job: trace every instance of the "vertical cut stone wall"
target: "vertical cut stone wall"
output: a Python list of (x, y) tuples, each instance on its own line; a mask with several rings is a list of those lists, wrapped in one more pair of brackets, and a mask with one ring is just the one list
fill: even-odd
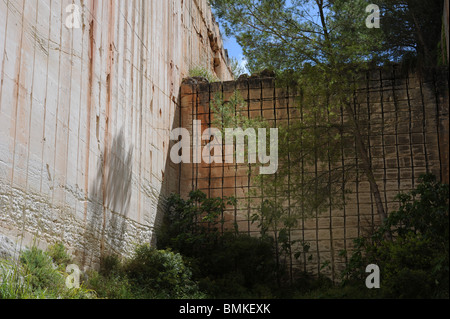
[[(214, 73), (222, 80), (232, 79), (219, 31), (206, 0), (121, 0), (0, 0), (0, 233), (23, 245), (35, 244), (42, 246), (61, 240), (85, 266), (95, 265), (101, 255), (113, 253), (128, 256), (135, 243), (152, 241), (153, 228), (160, 218), (161, 204), (168, 193), (178, 191), (178, 168), (168, 161), (169, 133), (178, 115), (180, 83), (191, 67), (200, 66)], [(77, 5), (80, 13), (80, 28), (68, 28), (65, 23), (70, 14), (66, 9), (71, 4)]]
[[(398, 207), (394, 197), (400, 192), (406, 192), (416, 187), (420, 174), (432, 172), (441, 180), (448, 182), (448, 133), (448, 70), (432, 71), (422, 75), (402, 72), (398, 66), (373, 71), (367, 74), (360, 91), (356, 92), (353, 106), (360, 123), (364, 123), (363, 132), (368, 132), (364, 137), (374, 173), (386, 211), (392, 211)], [(342, 208), (329, 208), (321, 212), (310, 212), (313, 216), (299, 221), (297, 226), (290, 231), (291, 239), (299, 239), (310, 244), (309, 252), (287, 260), (294, 268), (327, 275), (333, 279), (338, 279), (339, 272), (345, 267), (346, 259), (338, 254), (343, 249), (351, 251), (353, 239), (370, 231), (373, 225), (380, 222), (368, 181), (360, 165), (361, 161), (354, 151), (343, 151), (342, 158), (326, 167), (351, 167), (351, 179), (345, 181), (345, 188), (351, 192), (345, 195), (346, 201)], [(302, 109), (299, 105), (299, 91), (291, 88), (277, 88), (273, 78), (250, 78), (242, 81), (217, 83), (197, 83), (193, 80), (184, 82), (181, 89), (181, 124), (192, 133), (192, 120), (202, 120), (202, 131), (210, 126), (214, 117), (209, 104), (217, 92), (222, 93), (226, 102), (237, 90), (248, 106), (242, 110), (249, 117), (260, 115), (276, 125), (293, 123), (303, 118)], [(251, 175), (248, 174), (248, 164), (207, 164), (203, 162), (198, 164), (182, 164), (180, 179), (182, 196), (188, 196), (189, 191), (198, 189), (213, 197), (233, 196), (237, 198), (238, 207), (230, 206), (224, 211), (225, 227), (232, 228), (236, 222), (240, 231), (257, 236), (260, 230), (250, 220), (263, 199), (285, 196), (285, 201), (283, 205), (288, 212), (297, 208), (301, 211), (304, 207), (292, 207), (290, 194), (261, 194)], [(344, 180), (335, 180), (338, 189)], [(258, 194), (252, 199), (249, 194)], [(341, 119), (346, 120), (342, 112)], [(203, 147), (208, 141), (202, 141)], [(320, 171), (315, 174), (328, 173)]]

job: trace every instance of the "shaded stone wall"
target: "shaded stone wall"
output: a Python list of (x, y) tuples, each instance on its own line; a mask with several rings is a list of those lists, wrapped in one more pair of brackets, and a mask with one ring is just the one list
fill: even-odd
[[(398, 207), (394, 199), (396, 193), (409, 191), (416, 186), (420, 174), (432, 172), (440, 179), (448, 182), (448, 72), (444, 70), (424, 74), (406, 73), (395, 67), (372, 71), (366, 75), (362, 88), (355, 96), (353, 108), (363, 126), (363, 131), (368, 133), (364, 137), (372, 167), (387, 211), (392, 211)], [(345, 181), (345, 188), (350, 191), (342, 208), (330, 208), (320, 212), (310, 212), (310, 217), (300, 221), (290, 232), (291, 239), (299, 239), (310, 244), (310, 251), (297, 259), (293, 258), (287, 260), (295, 268), (316, 273), (322, 272), (335, 280), (347, 261), (339, 253), (342, 249), (351, 250), (354, 238), (371, 231), (373, 225), (380, 222), (369, 185), (355, 152), (344, 150), (342, 158), (326, 167), (349, 167), (352, 172), (351, 179)], [(222, 93), (226, 102), (237, 90), (248, 106), (242, 110), (249, 117), (260, 115), (276, 125), (293, 123), (302, 119), (302, 109), (299, 105), (299, 92), (289, 88), (277, 88), (273, 78), (250, 78), (242, 81), (217, 83), (197, 82), (193, 80), (185, 81), (181, 88), (181, 127), (188, 128), (192, 135), (192, 120), (202, 120), (202, 131), (210, 126), (215, 117), (209, 105), (217, 92)], [(232, 228), (236, 223), (241, 231), (258, 236), (259, 229), (250, 220), (264, 198), (284, 197), (284, 206), (288, 213), (295, 209), (302, 211), (302, 207), (293, 207), (290, 194), (261, 194), (259, 185), (254, 182), (252, 174), (256, 174), (255, 169), (249, 173), (249, 164), (207, 164), (203, 163), (182, 164), (180, 178), (181, 194), (186, 197), (190, 191), (198, 189), (213, 197), (235, 196), (238, 202), (237, 207), (230, 206), (223, 212), (224, 228)], [(334, 181), (338, 190), (343, 179)], [(319, 170), (316, 174), (328, 173)], [(208, 141), (202, 141), (203, 147)], [(343, 121), (345, 116), (341, 113)]]
[[(169, 134), (178, 113), (180, 83), (192, 67), (200, 66), (216, 74), (222, 80), (232, 79), (218, 26), (213, 17), (207, 0), (139, 0), (131, 1), (98, 0), (0, 0), (0, 232), (22, 245), (36, 244), (43, 247), (56, 241), (62, 241), (83, 265), (95, 265), (101, 255), (114, 253), (128, 256), (135, 243), (152, 241), (153, 228), (160, 218), (161, 204), (168, 193), (178, 191), (178, 169), (167, 160)], [(65, 10), (70, 3), (79, 6), (81, 28), (68, 28), (65, 23), (70, 13)]]

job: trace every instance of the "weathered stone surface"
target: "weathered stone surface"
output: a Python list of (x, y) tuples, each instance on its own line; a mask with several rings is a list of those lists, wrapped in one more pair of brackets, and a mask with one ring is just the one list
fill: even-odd
[[(135, 243), (154, 241), (154, 229), (161, 220), (166, 196), (171, 192), (180, 192), (184, 197), (193, 189), (202, 189), (210, 196), (235, 196), (240, 200), (238, 210), (226, 212), (227, 226), (238, 224), (241, 230), (256, 235), (258, 230), (250, 218), (264, 197), (278, 194), (264, 194), (247, 176), (248, 165), (173, 165), (168, 157), (170, 147), (169, 134), (171, 129), (180, 126), (192, 131), (192, 120), (201, 119), (205, 129), (210, 119), (210, 100), (216, 92), (223, 92), (226, 99), (237, 89), (249, 106), (241, 111), (252, 117), (263, 115), (269, 121), (280, 124), (301, 119), (301, 112), (295, 105), (299, 92), (292, 88), (276, 88), (272, 79), (263, 74), (233, 81), (219, 30), (206, 0), (182, 1), (10, 0), (0, 2), (0, 233), (24, 245), (36, 244), (42, 247), (61, 240), (83, 266), (96, 265), (102, 255), (114, 253), (129, 256)], [(393, 199), (396, 193), (414, 188), (420, 174), (431, 171), (448, 183), (448, 71), (421, 78), (416, 74), (403, 74), (394, 69), (371, 71), (364, 89), (355, 96), (355, 109), (363, 122), (375, 174), (388, 211), (399, 205)], [(353, 238), (370, 231), (370, 226), (379, 221), (367, 181), (359, 168), (357, 156), (349, 149), (340, 163), (355, 166), (353, 178), (346, 183), (350, 190), (345, 208), (332, 209), (300, 222), (292, 236), (310, 242), (311, 262), (306, 254), (296, 262), (295, 267), (319, 272), (323, 262), (330, 261), (332, 266), (325, 272), (332, 277), (344, 266), (338, 254), (340, 249), (351, 249)], [(209, 83), (201, 79), (182, 80), (193, 66), (200, 66), (216, 74), (224, 83)], [(81, 24), (79, 29), (69, 29), (65, 24), (68, 14), (65, 10), (70, 3), (81, 8)], [(3, 255), (10, 255), (12, 242), (3, 239)], [(283, 207), (297, 209), (301, 204), (290, 198)]]
[(20, 249), (19, 245), (7, 237), (3, 235), (0, 234), (0, 260), (7, 260), (16, 259), (20, 253)]
[[(25, 245), (62, 241), (84, 265), (94, 265), (102, 254), (115, 253), (129, 255), (134, 243), (153, 241), (153, 229), (160, 220), (165, 196), (179, 188), (177, 167), (168, 162), (169, 131), (179, 125), (179, 93), (182, 80), (194, 66), (201, 66), (223, 80), (232, 79), (221, 37), (207, 0), (144, 1), (50, 0), (0, 1), (0, 232), (19, 239)], [(79, 7), (81, 28), (70, 28), (65, 24), (69, 15), (65, 8), (73, 4)]]
[[(370, 72), (370, 80), (367, 84), (368, 89), (362, 89), (355, 98), (373, 169), (385, 206), (389, 212), (399, 207), (394, 198), (399, 192), (405, 192), (414, 188), (420, 175), (427, 172), (434, 172), (443, 182), (448, 182), (448, 71), (442, 69), (433, 75), (401, 74), (394, 67)], [(346, 207), (327, 209), (320, 213), (314, 213), (291, 230), (291, 238), (305, 241), (310, 244), (311, 260), (307, 262), (308, 256), (295, 262), (295, 267), (321, 273), (321, 262), (330, 261), (330, 268), (323, 273), (337, 279), (338, 271), (344, 266), (339, 253), (343, 249), (351, 251), (353, 238), (371, 233), (374, 224), (380, 223), (370, 186), (355, 152), (353, 145), (337, 163), (331, 163), (333, 168), (344, 166), (353, 166), (351, 178), (346, 180)], [(303, 208), (291, 205), (296, 200), (285, 194), (262, 194), (247, 175), (248, 164), (228, 164), (213, 166), (182, 164), (180, 176), (187, 188), (181, 193), (185, 197), (191, 189), (202, 189), (211, 197), (228, 195), (237, 196), (239, 205), (235, 215), (227, 216), (227, 225), (234, 226), (234, 222), (238, 223), (240, 231), (258, 234), (256, 225), (251, 223), (249, 211), (257, 209), (263, 199), (285, 196), (286, 205), (282, 206), (293, 211)], [(248, 104), (244, 111), (249, 117), (262, 115), (266, 119), (275, 123), (287, 123), (300, 120), (295, 98), (299, 93), (291, 89), (274, 89), (273, 79), (253, 77), (242, 77), (236, 82), (227, 82), (226, 87), (230, 97), (236, 89)], [(201, 113), (190, 102), (206, 96), (213, 97), (216, 92), (222, 92), (221, 87), (203, 84), (190, 86), (182, 90), (193, 92), (181, 107), (181, 117), (183, 122), (204, 118), (204, 109)], [(337, 190), (342, 186), (342, 180), (335, 180)], [(344, 122), (348, 116), (341, 114)], [(209, 101), (201, 101), (207, 106)]]

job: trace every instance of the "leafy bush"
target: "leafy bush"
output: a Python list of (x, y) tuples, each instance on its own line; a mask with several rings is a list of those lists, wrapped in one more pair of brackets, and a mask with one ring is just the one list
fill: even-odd
[(107, 277), (115, 275), (120, 275), (123, 273), (123, 269), (122, 262), (120, 259), (117, 255), (109, 255), (102, 257), (100, 261), (100, 266), (99, 273), (104, 276)]
[(47, 255), (51, 257), (53, 261), (58, 267), (59, 271), (65, 271), (65, 270), (67, 266), (68, 265), (72, 263), (72, 259), (71, 258), (67, 252), (65, 246), (60, 242), (59, 242), (52, 245), (47, 248)]
[(273, 295), (272, 291), (276, 286), (275, 274), (276, 268), (276, 264), (273, 252), (273, 242), (267, 238), (257, 238), (249, 236), (245, 234), (238, 234), (226, 232), (219, 239), (216, 244), (212, 243), (215, 249), (210, 249), (208, 254), (196, 256), (190, 260), (197, 261), (196, 268), (196, 277), (200, 283), (200, 287), (211, 296), (217, 298), (266, 298)]
[(133, 257), (124, 265), (124, 270), (132, 285), (143, 297), (150, 298), (191, 298), (195, 296), (201, 296), (196, 283), (192, 279), (192, 273), (189, 267), (185, 264), (181, 255), (168, 250), (157, 250), (146, 244), (138, 246)]
[(27, 299), (32, 298), (33, 294), (32, 286), (28, 281), (29, 277), (25, 277), (19, 265), (5, 260), (0, 260), (0, 299), (17, 299), (22, 298)]
[(196, 282), (192, 281), (192, 274), (191, 270), (180, 255), (169, 250), (158, 250), (152, 247), (148, 244), (137, 245), (132, 258), (121, 260), (115, 255), (103, 257), (100, 264), (100, 268), (98, 272), (92, 271), (89, 276), (89, 287), (97, 292), (98, 296), (102, 298), (117, 299), (169, 299), (192, 298), (203, 298), (204, 296), (199, 290)]
[(168, 206), (163, 225), (158, 231), (157, 236), (159, 249), (171, 249), (183, 255), (192, 267), (193, 278), (199, 282), (200, 288), (212, 297), (224, 298), (231, 297), (236, 298), (268, 296), (271, 287), (275, 285), (274, 276), (276, 269), (273, 246), (273, 242), (270, 237), (255, 238), (245, 234), (240, 234), (237, 229), (221, 232), (219, 226), (222, 222), (220, 216), (226, 204), (233, 205), (236, 201), (232, 198), (207, 198), (206, 194), (194, 190), (186, 201), (174, 193), (168, 200)]
[(57, 244), (50, 247), (48, 251), (44, 251), (34, 246), (23, 251), (20, 256), (19, 261), (15, 263), (6, 261), (0, 261), (0, 299), (64, 299), (95, 298), (96, 296), (94, 292), (85, 288), (82, 284), (80, 288), (68, 289), (65, 284), (65, 278), (67, 274), (60, 270), (65, 268), (70, 259), (62, 244)]
[(99, 298), (114, 299), (132, 299), (137, 298), (134, 292), (131, 284), (126, 276), (116, 271), (109, 273), (105, 271), (97, 272), (92, 270), (89, 274), (89, 280), (87, 286), (95, 292)]
[[(186, 256), (197, 256), (206, 253), (212, 248), (211, 244), (217, 241), (219, 234), (218, 224), (221, 223), (218, 219), (225, 207), (225, 201), (220, 198), (207, 198), (203, 192), (199, 191), (193, 191), (187, 200), (182, 199), (178, 194), (173, 194), (168, 198), (167, 205), (167, 209), (164, 218), (163, 224), (157, 232), (157, 245), (159, 249), (171, 248), (176, 251)], [(233, 198), (225, 199), (229, 204), (233, 203)]]
[(36, 247), (31, 248), (26, 250), (22, 253), (20, 257), (20, 261), (25, 271), (30, 277), (30, 282), (34, 289), (58, 289), (64, 285), (64, 278), (61, 273), (58, 272), (54, 266), (52, 259), (48, 254), (41, 250)]
[(381, 227), (371, 237), (361, 237), (355, 240), (355, 250), (343, 275), (349, 280), (362, 280), (366, 276), (365, 267), (369, 264), (375, 263), (380, 267), (381, 277), (381, 283), (380, 296), (390, 298), (448, 298), (449, 272), (449, 186), (436, 181), (432, 174), (422, 175), (416, 189), (406, 194), (398, 194), (397, 199), (401, 202), (398, 210), (391, 213)]

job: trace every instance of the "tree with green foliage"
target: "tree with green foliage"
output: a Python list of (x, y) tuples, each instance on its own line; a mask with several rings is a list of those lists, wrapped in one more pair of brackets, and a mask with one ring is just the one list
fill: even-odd
[(234, 78), (236, 81), (241, 75), (245, 74), (245, 67), (242, 66), (240, 61), (237, 59), (233, 57), (232, 56), (229, 60), (230, 67)]
[(235, 36), (248, 60), (248, 67), (250, 71), (254, 72), (271, 67), (277, 73), (288, 70), (301, 71), (306, 64), (318, 66), (321, 71), (336, 71), (337, 64), (373, 61), (377, 57), (377, 53), (381, 43), (380, 32), (366, 27), (365, 20), (368, 14), (364, 10), (370, 2), (361, 0), (343, 1), (274, 0), (211, 0), (212, 5), (227, 34)]
[(440, 0), (423, 1), (421, 0), (381, 0), (377, 2), (381, 9), (381, 28), (385, 35), (383, 41), (382, 49), (387, 52), (392, 60), (406, 62), (411, 66), (419, 68), (437, 66), (440, 60), (446, 60), (440, 58), (441, 54), (439, 46), (445, 45), (445, 43), (441, 43), (441, 39), (443, 31), (443, 7), (444, 1)]
[[(266, 68), (274, 70), (281, 84), (289, 83), (301, 88), (302, 99), (299, 104), (303, 118), (299, 121), (291, 123), (289, 127), (280, 127), (283, 145), (279, 147), (282, 156), (295, 165), (285, 165), (281, 167), (274, 180), (269, 183), (264, 183), (264, 187), (274, 187), (281, 193), (291, 193), (292, 197), (310, 203), (311, 211), (319, 211), (324, 202), (331, 201), (337, 204), (337, 199), (330, 199), (337, 192), (331, 185), (338, 175), (344, 178), (349, 171), (334, 171), (334, 176), (320, 173), (322, 164), (338, 159), (347, 142), (354, 143), (360, 164), (369, 182), (378, 213), (383, 221), (387, 215), (372, 168), (364, 138), (365, 128), (361, 125), (353, 107), (353, 95), (359, 84), (358, 80), (363, 72), (381, 61), (384, 57), (380, 50), (382, 42), (382, 32), (378, 29), (366, 27), (365, 22), (368, 14), (365, 10), (369, 2), (361, 0), (343, 1), (291, 1), (279, 0), (275, 1), (257, 0), (213, 0), (212, 4), (227, 33), (235, 36), (249, 62), (249, 70), (254, 71)], [(289, 190), (283, 189), (285, 179), (290, 179)], [(348, 121), (340, 123), (341, 114), (345, 114)], [(314, 174), (307, 174), (306, 169), (312, 168)], [(272, 193), (269, 188), (266, 193)]]
[(263, 69), (273, 70), (280, 85), (299, 88), (301, 99), (297, 102), (301, 121), (292, 121), (287, 125), (279, 125), (279, 170), (273, 177), (261, 176), (260, 186), (265, 194), (282, 194), (275, 205), (281, 205), (287, 195), (292, 202), (290, 207), (301, 207), (300, 211), (289, 210), (289, 214), (296, 214), (301, 218), (320, 213), (327, 207), (341, 205), (345, 200), (346, 189), (345, 182), (353, 172), (355, 167), (335, 165), (344, 152), (355, 151), (359, 160), (358, 164), (367, 178), (381, 221), (388, 216), (372, 168), (364, 138), (367, 133), (354, 109), (354, 93), (361, 83), (361, 76), (373, 66), (385, 61), (385, 53), (382, 49), (383, 33), (380, 29), (368, 28), (366, 24), (368, 1), (361, 0), (341, 1), (275, 0), (211, 0), (212, 4), (227, 33), (235, 36), (248, 60), (248, 69), (254, 72)]

